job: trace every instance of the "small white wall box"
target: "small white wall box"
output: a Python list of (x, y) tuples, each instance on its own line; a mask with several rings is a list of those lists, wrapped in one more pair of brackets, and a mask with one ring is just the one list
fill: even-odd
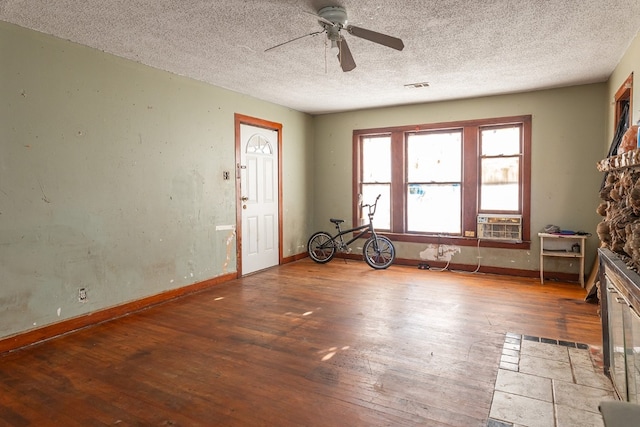
[(479, 239), (484, 239), (522, 242), (522, 216), (520, 215), (499, 214), (499, 215), (482, 214), (477, 216), (477, 235)]

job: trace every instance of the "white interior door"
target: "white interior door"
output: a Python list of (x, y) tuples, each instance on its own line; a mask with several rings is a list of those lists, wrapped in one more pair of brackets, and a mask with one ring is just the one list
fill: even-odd
[(242, 223), (241, 235), (242, 243), (242, 274), (247, 274), (279, 264), (279, 239), (278, 220), (279, 216), (278, 207), (278, 131), (244, 124), (240, 124), (241, 156), (241, 180), (240, 187), (241, 191)]

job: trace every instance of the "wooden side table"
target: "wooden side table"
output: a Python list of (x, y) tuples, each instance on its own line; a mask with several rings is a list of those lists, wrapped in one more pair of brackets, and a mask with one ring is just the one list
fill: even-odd
[[(540, 276), (541, 284), (544, 284), (544, 257), (559, 257), (579, 260), (580, 266), (579, 282), (584, 288), (584, 274), (585, 252), (586, 235), (538, 233), (540, 240)], [(545, 248), (545, 240), (558, 243), (566, 243), (566, 245), (560, 245), (565, 248), (553, 249)], [(575, 251), (573, 249), (577, 243), (579, 250)]]

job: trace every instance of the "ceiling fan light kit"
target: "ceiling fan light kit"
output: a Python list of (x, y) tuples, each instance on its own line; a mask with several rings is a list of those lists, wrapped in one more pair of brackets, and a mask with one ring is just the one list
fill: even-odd
[(354, 36), (385, 46), (401, 51), (404, 47), (404, 43), (401, 39), (391, 36), (355, 26), (347, 25), (347, 15), (346, 11), (343, 7), (335, 6), (328, 6), (319, 10), (317, 14), (312, 14), (318, 19), (318, 23), (322, 26), (323, 30), (310, 33), (271, 47), (265, 50), (265, 52), (305, 37), (319, 34), (325, 32), (332, 48), (337, 47), (338, 51), (337, 58), (343, 71), (346, 72), (353, 70), (356, 66), (355, 62), (346, 40), (341, 33), (342, 29)]

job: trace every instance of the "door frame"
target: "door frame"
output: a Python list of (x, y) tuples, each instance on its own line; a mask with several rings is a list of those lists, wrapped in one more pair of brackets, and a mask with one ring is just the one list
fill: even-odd
[(241, 124), (273, 130), (277, 132), (277, 152), (278, 156), (277, 161), (278, 190), (278, 265), (281, 265), (283, 261), (282, 242), (283, 236), (282, 211), (282, 124), (236, 113), (234, 114), (235, 128), (235, 157), (236, 197), (236, 254), (237, 278), (242, 277), (242, 201), (240, 200), (242, 193), (241, 183), (240, 164), (242, 145), (240, 130)]

